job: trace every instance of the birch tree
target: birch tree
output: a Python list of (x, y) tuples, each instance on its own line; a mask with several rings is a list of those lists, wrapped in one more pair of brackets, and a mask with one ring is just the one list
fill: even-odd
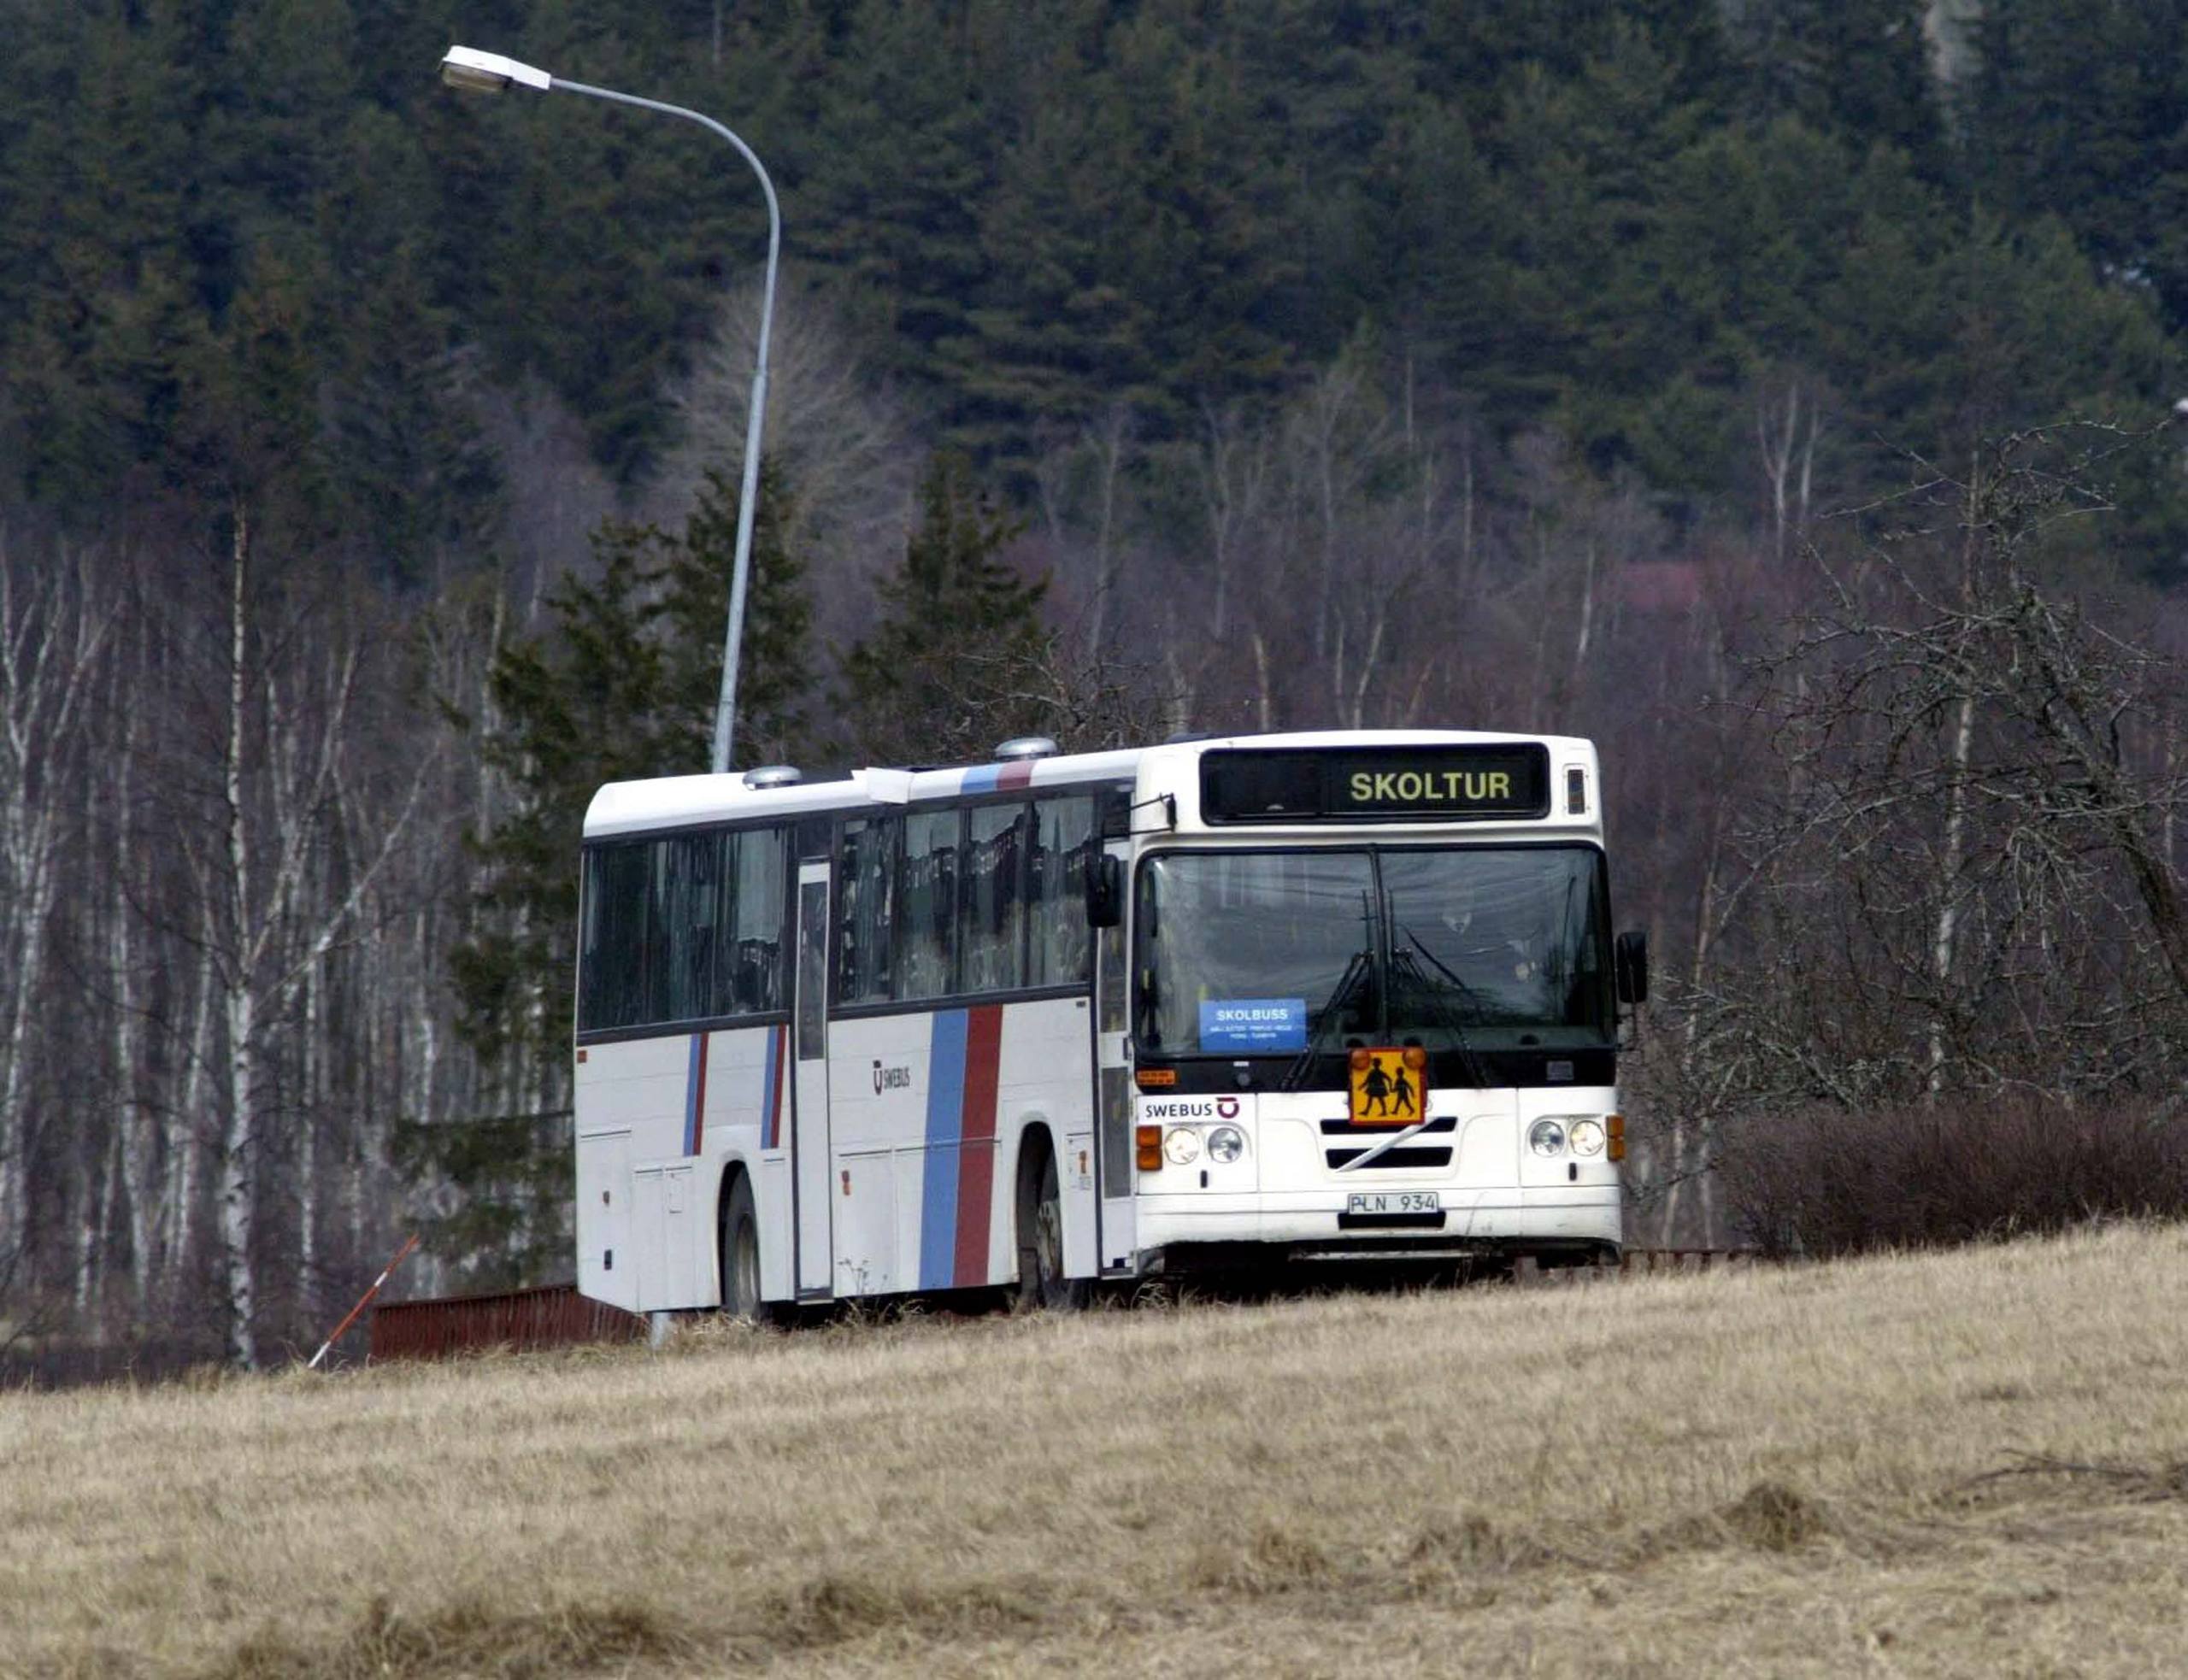
[(218, 1045), (208, 1079), (215, 1112), (215, 1217), (224, 1342), (230, 1360), (246, 1367), (258, 1363), (264, 1156), (276, 1125), (297, 1113), (283, 1091), (295, 1084), (294, 1070), (282, 1066), (276, 1043), (297, 1021), (319, 966), (337, 946), (363, 931), (373, 888), (397, 855), (432, 764), (423, 754), (354, 849), (341, 845), (344, 789), (368, 774), (352, 728), (373, 643), (368, 630), (325, 597), (262, 580), (249, 504), (232, 504), (223, 632), (213, 669), (214, 778), (204, 786), (209, 821), (184, 826), (178, 837), (195, 895), (183, 936), (206, 954)]
[(49, 564), (34, 567), (0, 544), (0, 1266), (21, 1258), (31, 1238), (29, 1178), (41, 1142), (38, 1106), (33, 1103), (34, 1060), (59, 996), (48, 960), (66, 850), (80, 832), (81, 798), (88, 772), (84, 737), (86, 715), (114, 618), (112, 603), (97, 584), (96, 563), (85, 551), (64, 549)]

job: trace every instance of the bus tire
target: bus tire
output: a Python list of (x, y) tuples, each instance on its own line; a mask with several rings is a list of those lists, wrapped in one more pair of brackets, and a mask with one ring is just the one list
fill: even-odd
[(1086, 1304), (1090, 1284), (1065, 1276), (1061, 1193), (1054, 1150), (1044, 1134), (1036, 1133), (1030, 1139), (1019, 1173), (1016, 1228), (1020, 1274), (1015, 1301), (1020, 1310), (1070, 1311)]
[(781, 1321), (780, 1307), (762, 1299), (756, 1215), (749, 1178), (741, 1172), (734, 1176), (721, 1218), (720, 1259), (721, 1285), (721, 1313), (726, 1320), (756, 1325), (770, 1325)]

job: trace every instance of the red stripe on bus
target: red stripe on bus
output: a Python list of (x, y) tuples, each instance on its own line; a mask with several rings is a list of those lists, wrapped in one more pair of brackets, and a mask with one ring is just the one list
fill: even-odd
[(708, 1064), (711, 1034), (703, 1032), (695, 1036), (695, 1045), (692, 1109), (686, 1154), (696, 1156), (701, 1153), (704, 1128)]
[(1003, 1005), (985, 1005), (968, 1009), (960, 1145), (954, 1276), (957, 1286), (985, 1285), (988, 1278)]
[(788, 1056), (788, 1027), (779, 1026), (773, 1030), (773, 1040), (771, 1060), (773, 1076), (770, 1102), (768, 1148), (779, 1148), (783, 1145), (781, 1123), (785, 1062)]
[(1030, 786), (1036, 761), (1026, 759), (1009, 762), (1002, 767), (997, 775), (995, 785), (997, 790), (1008, 790)]

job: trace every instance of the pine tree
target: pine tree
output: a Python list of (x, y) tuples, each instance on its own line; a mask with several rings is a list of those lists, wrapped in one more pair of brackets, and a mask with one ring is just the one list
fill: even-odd
[[(483, 321), (506, 360), (550, 383), (585, 422), (596, 459), (625, 485), (644, 478), (663, 439), (668, 417), (658, 392), (718, 310), (726, 283), (756, 271), (765, 250), (766, 214), (756, 184), (726, 146), (694, 125), (587, 101), (468, 101), (469, 120), (491, 128), (497, 150), (515, 156), (515, 177), (491, 206), (495, 232), (481, 242), (496, 283), (477, 303)], [(531, 8), (515, 44), (520, 56), (585, 82), (676, 100), (674, 79), (635, 55), (617, 25), (628, 9), (543, 0)]]
[(838, 720), (862, 761), (902, 764), (983, 757), (998, 739), (1041, 730), (1045, 721), (1028, 681), (1045, 647), (1039, 614), (1046, 582), (1024, 580), (999, 557), (1020, 529), (975, 486), (969, 464), (961, 455), (942, 454), (932, 461), (920, 489), (921, 519), (896, 571), (877, 585), (882, 613), (873, 631), (845, 655)]
[[(515, 796), (507, 817), (471, 843), (481, 876), (474, 933), (451, 954), (461, 1031), (491, 1073), (493, 1093), (480, 1113), (435, 1124), (413, 1117), (397, 1133), (403, 1163), (415, 1179), (454, 1185), (460, 1201), (431, 1228), (432, 1240), (481, 1283), (538, 1281), (567, 1269), (568, 1021), (575, 962), (579, 838), (585, 809), (601, 784), (705, 770), (709, 755), (736, 521), (734, 490), (713, 474), (682, 533), (610, 521), (596, 532), (597, 578), (567, 577), (549, 596), (549, 629), (499, 650), (489, 679), (493, 719), (456, 720), (480, 731), (482, 755)], [(782, 543), (789, 509), (779, 473), (762, 461), (740, 671), (736, 764), (756, 749), (777, 758), (804, 748), (803, 708), (813, 685), (803, 561)]]
[[(787, 541), (794, 510), (780, 471), (763, 457), (761, 465), (730, 762), (735, 766), (801, 761), (815, 749), (806, 708), (820, 686), (812, 643), (813, 602), (805, 584), (807, 561)], [(663, 620), (673, 649), (671, 687), (679, 709), (697, 707), (706, 717), (705, 743), (709, 749), (721, 671), (722, 640), (730, 592), (738, 512), (736, 490), (720, 473), (709, 472), (680, 541), (663, 543), (665, 591)]]
[(2188, 0), (1985, 0), (1977, 27), (1979, 61), (1969, 121), (1969, 170), (1986, 201), (2002, 212), (2025, 219), (2048, 211), (2066, 221), (2109, 278), (2127, 285), (2156, 291), (2173, 331), (2188, 327), (2188, 226), (2180, 212), (2188, 197), (2188, 59), (2182, 44), (2188, 27)]
[(847, 50), (819, 84), (826, 104), (815, 115), (832, 143), (815, 151), (809, 190), (800, 196), (797, 247), (801, 258), (824, 264), (841, 280), (851, 309), (889, 349), (890, 360), (923, 385), (943, 380), (950, 348), (968, 335), (968, 311), (976, 303), (987, 264), (979, 240), (979, 209), (991, 194), (1000, 138), (991, 129), (979, 68), (965, 50), (964, 25), (942, 27), (929, 9), (865, 0), (845, 20)]
[(0, 345), (5, 345), (4, 406), (20, 416), (20, 472), (32, 496), (75, 516), (115, 496), (133, 470), (158, 461), (173, 438), (184, 379), (179, 368), (209, 333), (190, 264), (191, 179), (200, 150), (193, 128), (198, 88), (179, 61), (184, 32), (162, 7), (137, 20), (50, 3), (0, 22)]
[(1742, 9), (1737, 26), (1738, 42), (1750, 79), (1750, 111), (1760, 120), (1795, 114), (1815, 127), (1844, 137), (1862, 150), (1881, 143), (1906, 153), (1925, 175), (1935, 178), (1945, 168), (1942, 109), (1929, 63), (1924, 0), (1763, 0)]
[(426, 291), (415, 244), (406, 242), (383, 254), (371, 287), (360, 290), (334, 346), (326, 399), (334, 457), (346, 508), (375, 574), (400, 588), (414, 589), (484, 560), (503, 512), (499, 470), (470, 404), (473, 359), (451, 348), (452, 326)]

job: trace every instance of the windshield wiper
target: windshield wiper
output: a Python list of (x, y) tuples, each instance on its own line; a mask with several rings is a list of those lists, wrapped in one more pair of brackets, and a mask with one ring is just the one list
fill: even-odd
[(1326, 1037), (1341, 1019), (1345, 1007), (1375, 970), (1373, 951), (1364, 949), (1354, 952), (1336, 988), (1318, 1013), (1318, 1019), (1306, 1043), (1279, 1082), (1279, 1089), (1288, 1093), (1296, 1092), (1307, 1078)]
[[(1419, 955), (1426, 960), (1462, 995), (1470, 999), (1479, 997), (1474, 990), (1457, 974), (1432, 954), (1409, 925), (1401, 925), (1400, 930)], [(1426, 982), (1415, 967), (1414, 972), (1425, 986)]]
[(1462, 1067), (1477, 1089), (1488, 1089), (1489, 1083), (1486, 1070), (1472, 1048), (1461, 1022), (1441, 989), (1434, 986), (1420, 971), (1415, 953), (1432, 965), (1464, 999), (1479, 999), (1473, 989), (1430, 951), (1409, 926), (1400, 925), (1400, 930), (1412, 948), (1411, 951), (1392, 950), (1392, 967), (1395, 974), (1402, 966), (1441, 1018), (1441, 1023), (1450, 1033), (1460, 1054)]

